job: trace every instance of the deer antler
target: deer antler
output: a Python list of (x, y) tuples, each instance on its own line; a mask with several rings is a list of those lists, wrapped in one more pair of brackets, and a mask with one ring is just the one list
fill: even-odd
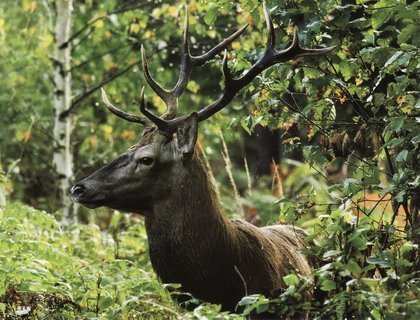
[[(261, 58), (240, 78), (234, 79), (227, 65), (227, 52), (225, 51), (222, 65), (222, 69), (225, 81), (225, 86), (222, 95), (215, 101), (209, 105), (198, 111), (198, 121), (200, 122), (210, 117), (228, 105), (240, 90), (250, 83), (256, 76), (266, 69), (278, 63), (301, 57), (321, 55), (329, 52), (337, 47), (333, 46), (321, 49), (312, 49), (302, 48), (299, 43), (297, 28), (294, 29), (293, 39), (291, 45), (287, 48), (281, 51), (275, 50), (275, 35), (272, 21), (265, 3), (264, 4), (264, 12), (268, 33), (267, 47)], [(176, 92), (182, 93), (188, 81), (183, 78), (190, 74), (192, 65), (202, 65), (208, 60), (215, 56), (217, 52), (224, 48), (241, 34), (245, 30), (247, 26), (242, 28), (216, 46), (203, 56), (197, 57), (192, 57), (189, 53), (188, 42), (187, 37), (188, 21), (184, 30), (183, 60), (181, 66), (180, 79), (173, 90), (181, 88), (183, 89)], [(163, 117), (158, 120), (156, 116), (151, 117), (149, 112), (142, 110), (146, 117), (156, 124), (161, 132), (167, 135), (171, 135), (177, 128), (188, 116), (182, 116), (174, 119), (172, 116), (176, 111), (176, 107), (174, 112), (168, 110)], [(152, 84), (148, 81), (152, 88), (165, 100), (160, 94), (161, 87), (154, 82)], [(145, 75), (149, 76), (147, 64), (145, 66)], [(170, 117), (166, 116), (170, 113)]]
[[(120, 117), (128, 121), (138, 123), (147, 126), (151, 125), (152, 123), (148, 118), (141, 116), (133, 115), (129, 113), (123, 111), (111, 104), (106, 95), (105, 90), (101, 87), (102, 99), (107, 108), (113, 113), (119, 117)], [(143, 101), (142, 100), (141, 104), (144, 104), (144, 89), (143, 87), (142, 93), (142, 97)], [(140, 105), (140, 110), (142, 110), (142, 108)]]
[(144, 99), (144, 87), (141, 94), (140, 110), (147, 117), (137, 116), (123, 111), (111, 104), (107, 98), (105, 92), (101, 87), (102, 93), (102, 98), (107, 108), (116, 115), (130, 122), (136, 122), (148, 126), (154, 123), (160, 131), (166, 133), (172, 131), (172, 126), (168, 125), (164, 119), (171, 120), (176, 116), (178, 105), (178, 99), (185, 89), (187, 85), (193, 67), (203, 65), (217, 54), (224, 49), (244, 32), (248, 25), (246, 25), (215, 46), (203, 55), (197, 56), (193, 56), (190, 54), (188, 38), (189, 19), (187, 9), (186, 9), (184, 26), (183, 31), (183, 42), (181, 48), (181, 63), (178, 81), (172, 89), (168, 91), (161, 87), (153, 78), (150, 73), (144, 47), (141, 47), (141, 54), (143, 67), (143, 71), (146, 81), (156, 94), (163, 100), (167, 107), (167, 109), (161, 117), (156, 116), (146, 109)]
[(247, 27), (247, 25), (243, 27), (221, 42), (204, 54), (199, 56), (192, 56), (190, 52), (188, 39), (189, 37), (188, 31), (189, 25), (188, 11), (186, 9), (183, 33), (183, 42), (181, 48), (181, 62), (179, 76), (177, 83), (170, 91), (164, 89), (151, 77), (144, 49), (143, 46), (141, 51), (142, 57), (144, 76), (149, 85), (164, 102), (167, 106), (166, 112), (162, 115), (161, 119), (166, 119), (171, 120), (176, 116), (178, 104), (178, 99), (185, 89), (187, 85), (193, 67), (202, 65), (213, 58), (218, 53), (224, 49), (244, 32)]

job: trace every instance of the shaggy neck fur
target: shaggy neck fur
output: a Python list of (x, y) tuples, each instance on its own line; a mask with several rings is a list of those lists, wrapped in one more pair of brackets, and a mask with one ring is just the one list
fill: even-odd
[(304, 234), (302, 230), (280, 225), (271, 227), (258, 228), (242, 220), (228, 220), (224, 218), (204, 166), (196, 157), (188, 163), (188, 177), (181, 177), (179, 181), (168, 181), (172, 194), (154, 204), (153, 210), (146, 218), (146, 229), (148, 234), (151, 262), (156, 273), (164, 283), (181, 283), (182, 291), (190, 293), (195, 297), (211, 303), (221, 304), (223, 309), (234, 311), (237, 304), (244, 295), (255, 293), (260, 293), (268, 296), (283, 287), (283, 278), (291, 269), (306, 275), (310, 273), (310, 267), (305, 257), (297, 251), (302, 247)]
[[(225, 278), (231, 274), (225, 269), (233, 267), (235, 252), (233, 242), (232, 228), (227, 220), (223, 216), (216, 196), (204, 167), (200, 160), (195, 157), (188, 164), (188, 177), (179, 181), (173, 181), (172, 194), (165, 199), (156, 203), (151, 214), (146, 217), (146, 227), (148, 235), (151, 262), (155, 271), (164, 283), (181, 283), (183, 291), (188, 292), (198, 298), (208, 301), (224, 304), (224, 297), (223, 286), (233, 280)], [(237, 285), (232, 287), (241, 286), (241, 296), (245, 294), (242, 283), (236, 274)]]

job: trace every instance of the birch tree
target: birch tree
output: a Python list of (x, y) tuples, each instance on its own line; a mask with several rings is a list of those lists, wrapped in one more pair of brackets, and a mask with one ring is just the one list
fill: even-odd
[(73, 4), (73, 0), (56, 0), (55, 46), (54, 51), (54, 127), (53, 129), (54, 143), (53, 164), (58, 175), (63, 215), (62, 221), (64, 225), (69, 225), (77, 222), (77, 216), (71, 200), (68, 196), (68, 191), (71, 185), (73, 174), (73, 159), (70, 142), (74, 124), (74, 118), (72, 113), (63, 113), (70, 108), (72, 100), (71, 89), (71, 44), (70, 42)]

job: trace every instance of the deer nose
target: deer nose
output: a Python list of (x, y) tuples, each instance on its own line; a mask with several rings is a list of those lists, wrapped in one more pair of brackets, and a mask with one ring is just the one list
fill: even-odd
[(71, 195), (73, 198), (77, 198), (81, 196), (82, 196), (85, 191), (85, 187), (81, 184), (79, 183), (72, 187), (70, 191)]

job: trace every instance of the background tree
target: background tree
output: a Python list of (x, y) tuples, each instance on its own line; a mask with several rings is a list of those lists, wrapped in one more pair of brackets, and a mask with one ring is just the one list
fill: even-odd
[(53, 63), (54, 69), (53, 84), (54, 100), (53, 104), (54, 108), (54, 126), (53, 131), (54, 143), (53, 164), (56, 171), (61, 192), (61, 199), (63, 215), (62, 221), (65, 226), (77, 222), (76, 211), (72, 211), (73, 203), (68, 196), (68, 191), (71, 186), (73, 179), (73, 156), (71, 148), (71, 141), (74, 124), (74, 119), (73, 115), (69, 113), (65, 116), (62, 114), (69, 109), (72, 101), (71, 70), (71, 44), (69, 41), (71, 35), (73, 0), (59, 0), (55, 2), (56, 12), (55, 34)]

